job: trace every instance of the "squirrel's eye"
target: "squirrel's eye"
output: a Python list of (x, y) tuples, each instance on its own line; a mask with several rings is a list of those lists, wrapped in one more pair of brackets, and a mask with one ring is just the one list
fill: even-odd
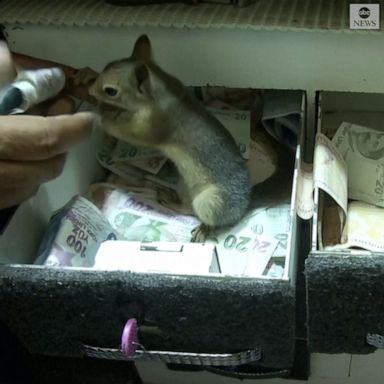
[(110, 86), (107, 86), (103, 87), (103, 89), (104, 93), (108, 96), (113, 97), (117, 96), (118, 92), (119, 93), (118, 89), (114, 88)]

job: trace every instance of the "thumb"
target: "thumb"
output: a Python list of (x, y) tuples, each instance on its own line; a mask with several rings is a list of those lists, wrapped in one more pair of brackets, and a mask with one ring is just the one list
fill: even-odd
[(51, 116), (63, 114), (71, 114), (75, 112), (75, 104), (74, 100), (69, 97), (65, 96), (64, 96), (57, 99), (53, 102), (52, 101), (47, 112), (47, 116)]
[(13, 64), (10, 52), (6, 44), (2, 41), (0, 41), (0, 88), (9, 83), (15, 78), (16, 74), (16, 70)]
[(46, 116), (53, 116), (63, 114), (71, 114), (75, 112), (75, 104), (74, 100), (66, 96), (61, 97), (57, 98), (46, 101), (34, 106), (29, 110), (28, 109), (28, 114)]

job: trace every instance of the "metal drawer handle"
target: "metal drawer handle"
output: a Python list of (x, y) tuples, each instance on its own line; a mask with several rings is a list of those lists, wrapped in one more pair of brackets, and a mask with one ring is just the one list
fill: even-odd
[(384, 336), (378, 334), (368, 333), (366, 337), (366, 340), (368, 344), (380, 349), (384, 349)]
[(137, 334), (137, 323), (135, 319), (129, 319), (126, 324), (123, 331), (120, 349), (104, 348), (96, 347), (83, 344), (83, 351), (86, 356), (95, 358), (115, 360), (130, 360), (155, 361), (165, 363), (193, 365), (208, 366), (233, 366), (251, 363), (261, 359), (261, 351), (257, 349), (248, 350), (233, 354), (218, 354), (196, 353), (183, 352), (163, 351), (149, 351), (139, 344)]
[(115, 360), (123, 360), (130, 361), (134, 360), (151, 361), (155, 361), (165, 363), (210, 366), (232, 366), (246, 364), (260, 360), (261, 356), (261, 352), (257, 349), (249, 350), (234, 354), (215, 354), (193, 353), (180, 352), (162, 351), (147, 351), (137, 350), (134, 356), (128, 357), (119, 349), (101, 348), (87, 345), (83, 345), (83, 349), (86, 356), (95, 358)]

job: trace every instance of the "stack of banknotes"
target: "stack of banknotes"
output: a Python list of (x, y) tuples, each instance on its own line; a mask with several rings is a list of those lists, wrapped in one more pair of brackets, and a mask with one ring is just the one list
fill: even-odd
[[(319, 133), (316, 140), (314, 164), (314, 186), (323, 190), (331, 199), (327, 198), (323, 202), (323, 208), (318, 220), (319, 248), (324, 250), (331, 251), (353, 249), (362, 249), (374, 252), (384, 252), (384, 132), (343, 121), (331, 139)], [(303, 202), (302, 207), (311, 205)]]
[[(102, 166), (111, 172), (104, 182), (91, 185), (85, 197), (76, 196), (64, 207), (52, 217), (47, 233), (40, 248), (38, 262), (53, 266), (93, 267), (97, 249), (102, 242), (114, 239), (145, 242), (191, 242), (192, 232), (200, 223), (196, 217), (178, 212), (174, 207), (178, 201), (176, 187), (178, 177), (175, 167), (160, 153), (150, 148), (139, 148), (117, 140), (107, 135), (98, 154), (97, 159)], [(227, 275), (280, 278), (284, 275), (288, 235), (291, 224), (291, 213), (289, 203), (250, 212), (233, 228), (216, 233), (214, 237), (207, 241), (215, 244), (221, 273)], [(235, 139), (243, 156), (251, 171), (252, 180), (255, 184), (273, 173), (273, 167), (268, 156), (259, 144), (251, 139), (251, 126), (254, 118), (251, 114), (252, 104), (256, 98), (246, 90), (229, 93), (224, 89), (202, 89), (201, 95), (207, 106), (228, 129)]]

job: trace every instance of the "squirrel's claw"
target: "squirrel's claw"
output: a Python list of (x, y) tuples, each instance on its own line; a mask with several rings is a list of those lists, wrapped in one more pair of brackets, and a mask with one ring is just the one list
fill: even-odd
[(217, 243), (217, 239), (215, 237), (215, 229), (204, 224), (200, 224), (199, 226), (192, 230), (191, 234), (192, 236), (191, 242), (202, 243), (203, 243), (209, 238), (216, 241)]

